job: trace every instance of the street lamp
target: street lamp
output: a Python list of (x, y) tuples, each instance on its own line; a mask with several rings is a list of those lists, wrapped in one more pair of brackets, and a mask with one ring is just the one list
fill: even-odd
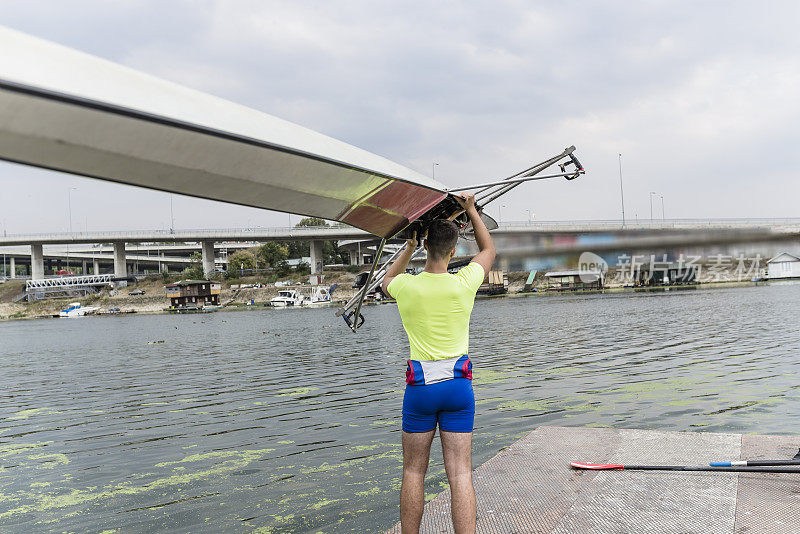
[(619, 167), (620, 189), (621, 197), (622, 219), (622, 226), (624, 229), (625, 223), (624, 200), (623, 182), (622, 175), (621, 153), (619, 153)]
[[(69, 222), (69, 232), (71, 235), (73, 230), (72, 225), (72, 221), (71, 198), (71, 191), (79, 189), (76, 187), (69, 187), (68, 190), (68, 200)], [(67, 245), (66, 264), (67, 262), (67, 273), (69, 273), (70, 265), (69, 257), (70, 247), (69, 249), (69, 242)]]
[(504, 204), (502, 204), (498, 206), (498, 223), (501, 224), (502, 224), (502, 213), (501, 209), (508, 207)]
[(173, 200), (173, 196), (174, 195), (170, 194), (170, 211), (171, 219), (170, 234), (174, 234), (174, 221)]
[(662, 209), (662, 221), (665, 221), (664, 202), (664, 199), (663, 195), (659, 195), (661, 199)]
[(653, 195), (658, 194), (655, 192), (651, 192), (649, 193), (650, 207), (650, 217), (651, 223), (653, 220), (653, 212), (652, 199)]
[(525, 209), (525, 212), (526, 210), (528, 216), (527, 218), (528, 224), (530, 224), (532, 220), (531, 210), (529, 209)]
[(432, 165), (432, 179), (435, 180), (435, 167), (438, 166), (439, 166), (439, 164), (434, 162)]

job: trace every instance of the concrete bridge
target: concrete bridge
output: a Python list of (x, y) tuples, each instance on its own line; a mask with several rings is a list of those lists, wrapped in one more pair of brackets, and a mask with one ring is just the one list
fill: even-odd
[[(113, 247), (105, 246), (88, 249), (84, 248), (76, 249), (57, 248), (53, 247), (43, 248), (42, 258), (44, 271), (60, 268), (67, 270), (75, 270), (79, 267), (82, 275), (92, 274), (97, 275), (101, 274), (101, 268), (105, 270), (114, 264)], [(191, 257), (192, 252), (200, 251), (200, 244), (179, 247), (175, 250), (158, 253), (153, 253), (145, 247), (126, 247), (125, 259), (130, 273), (130, 266), (134, 266), (133, 272), (140, 272), (141, 268), (164, 272), (176, 268), (182, 270), (187, 267), (194, 261)], [(31, 255), (29, 246), (0, 247), (1, 260), (11, 273), (11, 278), (16, 278), (16, 268), (23, 266), (29, 273), (31, 269)], [(226, 254), (215, 256), (215, 265), (225, 266), (228, 261)], [(252, 247), (253, 244), (238, 244), (226, 248), (234, 249)]]
[[(227, 263), (226, 259), (215, 258), (214, 248), (248, 248), (267, 241), (310, 241), (312, 272), (322, 271), (322, 245), (324, 240), (333, 240), (374, 237), (364, 231), (347, 226), (340, 225), (323, 227), (258, 228), (207, 230), (145, 231), (85, 232), (7, 235), (0, 237), (0, 253), (7, 246), (30, 246), (29, 262), (32, 280), (44, 278), (44, 245), (60, 245), (110, 243), (115, 277), (127, 276), (127, 261), (159, 263), (158, 257), (133, 256), (128, 254), (127, 244), (141, 244), (133, 250), (155, 252), (197, 250), (201, 252), (204, 272), (209, 275), (218, 263)], [(189, 259), (172, 261), (164, 259), (160, 264), (189, 263)], [(69, 258), (91, 253), (91, 249), (70, 253)], [(10, 262), (14, 271), (17, 254), (9, 250)], [(99, 264), (94, 264), (95, 272), (99, 271)], [(184, 243), (196, 243), (189, 247)], [(142, 243), (159, 244), (146, 246)]]
[[(114, 276), (123, 277), (127, 275), (127, 262), (137, 261), (158, 264), (189, 264), (187, 253), (201, 251), (204, 271), (209, 275), (217, 265), (226, 263), (226, 256), (218, 257), (214, 250), (248, 248), (267, 241), (310, 241), (312, 272), (317, 273), (322, 271), (322, 241), (338, 240), (351, 256), (351, 264), (362, 264), (371, 244), (378, 240), (374, 235), (348, 226), (338, 225), (323, 227), (263, 228), (154, 231), (91, 232), (9, 235), (0, 237), (0, 253), (7, 253), (13, 267), (16, 259), (30, 261), (32, 279), (44, 278), (44, 258), (65, 259), (66, 251), (44, 254), (43, 245), (111, 244), (89, 248), (78, 248), (69, 252), (69, 257), (93, 262), (96, 272), (100, 271), (95, 259), (114, 262)], [(706, 246), (718, 244), (780, 242), (800, 239), (800, 218), (770, 219), (682, 219), (623, 221), (618, 220), (507, 222), (494, 231), (500, 257), (514, 258), (573, 253), (585, 250), (608, 251), (684, 246)], [(471, 252), (467, 243), (463, 253)]]

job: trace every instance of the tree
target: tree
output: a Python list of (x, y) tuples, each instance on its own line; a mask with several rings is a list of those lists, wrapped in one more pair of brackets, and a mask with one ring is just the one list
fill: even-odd
[(280, 276), (284, 276), (288, 275), (291, 271), (291, 266), (284, 260), (282, 260), (277, 262), (274, 268), (277, 275)]
[(310, 255), (310, 246), (309, 242), (305, 241), (291, 241), (286, 243), (287, 248), (288, 252), (288, 258), (293, 259), (307, 257)]
[(323, 259), (325, 264), (343, 264), (349, 262), (349, 252), (340, 250), (338, 245), (338, 241), (332, 240), (323, 242)]
[(240, 250), (231, 255), (228, 256), (228, 270), (255, 269), (255, 259), (253, 249), (248, 249), (244, 250)]
[(274, 242), (268, 242), (258, 248), (259, 265), (274, 267), (279, 262), (288, 258), (289, 258), (289, 248), (285, 245)]
[(200, 279), (204, 278), (204, 275), (202, 263), (202, 255), (198, 252), (193, 252), (190, 257), (190, 262), (188, 266), (184, 271), (183, 274), (186, 278), (193, 279)]
[(294, 227), (325, 227), (330, 226), (325, 220), (317, 217), (309, 217), (300, 220)]

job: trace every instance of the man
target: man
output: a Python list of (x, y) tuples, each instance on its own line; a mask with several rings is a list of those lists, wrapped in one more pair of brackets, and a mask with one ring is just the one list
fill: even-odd
[(416, 237), (407, 241), (406, 249), (388, 270), (382, 285), (383, 291), (397, 300), (398, 308), (409, 339), (411, 354), (407, 369), (407, 383), (403, 404), (403, 428), (402, 441), (404, 462), (401, 492), (401, 524), (403, 534), (419, 532), (424, 504), (424, 479), (428, 464), (431, 444), (438, 423), (446, 472), (451, 490), (451, 516), (456, 533), (475, 533), (476, 504), (471, 475), (471, 445), (475, 406), (472, 384), (471, 363), (468, 356), (469, 322), (475, 295), (494, 262), (495, 249), (488, 231), (475, 207), (474, 194), (462, 194), (458, 199), (473, 225), (475, 237), (480, 251), (469, 264), (454, 275), (447, 273), (448, 262), (454, 256), (458, 233), (458, 227), (450, 220), (436, 220), (430, 225), (424, 244), (428, 256), (424, 271), (415, 276), (404, 274), (417, 243)]

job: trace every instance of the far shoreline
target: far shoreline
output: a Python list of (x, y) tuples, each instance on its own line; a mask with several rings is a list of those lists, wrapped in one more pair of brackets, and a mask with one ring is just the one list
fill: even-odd
[[(627, 294), (644, 293), (668, 293), (695, 290), (708, 290), (734, 288), (752, 287), (783, 282), (789, 282), (793, 280), (765, 280), (756, 282), (750, 281), (724, 281), (675, 286), (631, 287), (611, 287), (600, 290), (540, 290), (524, 292), (520, 291), (509, 291), (505, 293), (493, 295), (478, 295), (476, 300), (487, 300), (503, 298), (519, 298), (567, 295)], [(117, 317), (129, 315), (170, 315), (178, 313), (163, 309), (154, 309), (149, 305), (139, 306), (135, 303), (129, 303), (118, 313), (105, 312), (89, 315), (91, 317)], [(285, 308), (274, 308), (261, 301), (251, 305), (244, 303), (232, 303), (221, 308), (204, 312), (191, 312), (192, 315), (225, 312), (230, 312), (276, 310)], [(0, 316), (0, 322), (7, 322), (29, 320), (59, 319), (56, 313), (49, 313), (30, 315), (20, 315), (16, 314)], [(338, 299), (331, 303), (319, 304), (297, 307), (301, 309), (332, 308), (340, 306), (346, 301)], [(395, 304), (393, 298), (380, 301), (367, 303), (373, 305)], [(69, 300), (80, 301), (80, 297), (71, 299), (58, 299), (61, 304)], [(166, 298), (163, 306), (167, 305)]]

